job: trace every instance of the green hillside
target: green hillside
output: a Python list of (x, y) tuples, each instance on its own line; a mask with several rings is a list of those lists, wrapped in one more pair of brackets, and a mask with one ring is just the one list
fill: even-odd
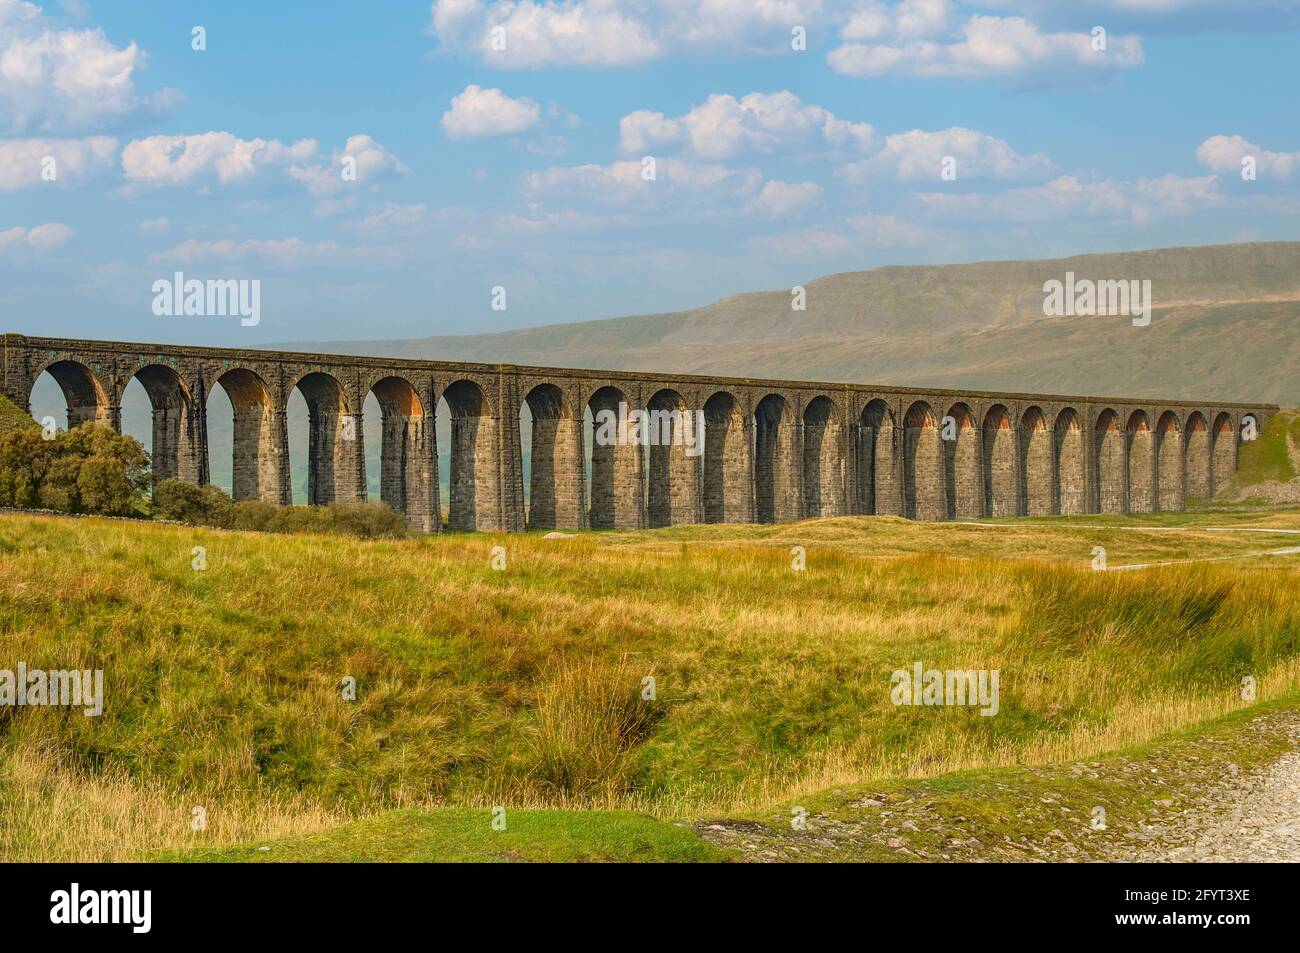
[[(919, 385), (1187, 398), (1205, 396), (1300, 405), (1300, 241), (1158, 249), (1044, 260), (929, 266), (893, 266), (808, 280), (806, 312), (791, 311), (789, 289), (735, 295), (687, 312), (634, 316), (481, 335), (408, 340), (296, 344), (292, 347), (342, 353), (375, 354), (596, 368), (654, 370)], [(1042, 284), (1067, 272), (1089, 279), (1151, 279), (1156, 314), (1145, 329), (1118, 317), (1044, 317)]]
[(23, 410), (16, 406), (1, 394), (0, 397), (0, 434), (8, 433), (13, 430), (39, 428), (39, 424)]

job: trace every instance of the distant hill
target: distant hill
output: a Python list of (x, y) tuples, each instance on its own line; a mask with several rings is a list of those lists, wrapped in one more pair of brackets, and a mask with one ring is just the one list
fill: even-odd
[[(806, 282), (807, 310), (792, 311), (790, 289), (734, 295), (690, 311), (632, 316), (479, 335), (430, 337), (409, 340), (295, 343), (291, 347), (329, 352), (614, 369), (631, 369), (895, 384), (1149, 396), (1254, 400), (1300, 406), (1300, 241), (1171, 248), (1043, 260), (928, 266), (895, 266), (827, 276)], [(1068, 270), (1081, 279), (1150, 279), (1155, 307), (1150, 327), (1135, 327), (1124, 317), (1043, 317), (1043, 284), (1048, 279), (1062, 280)]]

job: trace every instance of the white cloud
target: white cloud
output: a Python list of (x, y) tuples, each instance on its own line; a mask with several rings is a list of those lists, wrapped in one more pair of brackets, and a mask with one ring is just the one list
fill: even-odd
[(656, 179), (648, 180), (642, 175), (645, 167), (641, 161), (621, 161), (602, 166), (595, 164), (552, 168), (528, 174), (524, 179), (525, 191), (535, 195), (567, 196), (612, 206), (642, 204), (652, 205), (682, 201), (696, 202), (703, 197), (712, 197), (718, 204), (747, 199), (757, 194), (762, 178), (756, 169), (735, 170), (721, 164), (688, 162), (672, 158), (658, 158), (654, 165)]
[(36, 5), (15, 0), (0, 0), (0, 107), (0, 113), (7, 114), (9, 127), (16, 130), (88, 127), (113, 122), (139, 110), (170, 105), (178, 95), (169, 89), (153, 97), (142, 97), (135, 88), (134, 75), (144, 64), (146, 54), (134, 43), (117, 48), (101, 29), (57, 30)]
[(1093, 37), (1088, 33), (1048, 33), (1021, 17), (974, 16), (967, 20), (949, 42), (921, 39), (874, 43), (847, 43), (828, 54), (827, 61), (838, 74), (861, 77), (875, 77), (893, 73), (926, 77), (973, 78), (1009, 78), (1035, 74), (1049, 83), (1102, 77), (1114, 70), (1138, 66), (1144, 61), (1141, 42), (1136, 36), (1107, 36), (1105, 51), (1093, 50)]
[(1196, 155), (1199, 162), (1211, 171), (1241, 175), (1243, 158), (1253, 157), (1255, 161), (1255, 172), (1258, 177), (1289, 180), (1293, 173), (1300, 169), (1300, 152), (1276, 152), (1264, 149), (1238, 135), (1229, 136), (1217, 135), (1206, 139), (1197, 148)]
[(303, 162), (316, 154), (319, 145), (315, 140), (305, 139), (289, 145), (273, 140), (256, 139), (244, 140), (228, 132), (212, 132), (195, 135), (154, 136), (130, 142), (122, 152), (122, 166), (130, 187), (137, 189), (208, 183), (214, 180), (223, 185), (247, 181), (263, 168)]
[(47, 251), (59, 247), (68, 241), (74, 234), (71, 228), (61, 223), (47, 223), (29, 229), (19, 226), (0, 232), (0, 250), (23, 245), (37, 251)]
[[(104, 136), (95, 136), (82, 139), (16, 139), (0, 140), (0, 191), (12, 191), (26, 187), (55, 185), (61, 187), (75, 187), (81, 185), (94, 176), (111, 168), (116, 157), (117, 139)], [(53, 159), (53, 181), (43, 178), (47, 156)]]
[(495, 87), (487, 89), (471, 84), (451, 100), (451, 109), (443, 114), (440, 122), (450, 139), (463, 139), (496, 136), (523, 132), (539, 125), (541, 112), (539, 105), (529, 98), (513, 99)]
[[(829, 21), (830, 16), (846, 16), (853, 0), (582, 0), (520, 0), (490, 4), (475, 0), (442, 0), (433, 3), (431, 29), (444, 50), (477, 54), (490, 66), (510, 69), (552, 67), (624, 67), (644, 64), (678, 52), (717, 57), (718, 53), (790, 52), (790, 29), (797, 25), (812, 29)], [(505, 49), (493, 49), (494, 30), (502, 29)]]
[[(646, 25), (616, 9), (614, 4), (535, 2), (528, 1), (488, 5), (476, 0), (442, 0), (432, 5), (432, 27), (444, 48), (477, 52), (494, 66), (506, 68), (530, 68), (559, 65), (572, 66), (619, 66), (643, 63), (662, 55), (662, 46), (649, 36)], [(504, 39), (504, 49), (493, 50), (494, 30)]]
[(956, 180), (976, 179), (1025, 180), (1045, 178), (1053, 172), (1053, 164), (1045, 155), (1037, 154), (1027, 156), (1017, 153), (1006, 141), (973, 129), (954, 127), (932, 132), (917, 130), (887, 136), (882, 147), (875, 155), (840, 167), (838, 173), (851, 184), (860, 184), (874, 177), (888, 177), (907, 182), (940, 180), (946, 157), (953, 157)]
[(339, 252), (339, 246), (333, 241), (309, 243), (295, 237), (281, 240), (260, 240), (250, 239), (242, 241), (227, 240), (211, 241), (188, 240), (168, 250), (151, 256), (151, 260), (160, 263), (193, 264), (205, 261), (232, 261), (255, 258), (279, 265), (309, 264), (333, 259)]
[(752, 202), (749, 207), (751, 211), (774, 220), (787, 218), (818, 203), (822, 195), (822, 188), (814, 182), (787, 183), (776, 180), (770, 180), (765, 183), (759, 194)]
[(1127, 185), (1132, 219), (1137, 222), (1145, 222), (1154, 215), (1184, 214), (1199, 208), (1222, 204), (1224, 197), (1217, 189), (1216, 176), (1186, 177), (1169, 174), (1158, 178), (1142, 178)]
[[(322, 196), (336, 193), (347, 187), (362, 183), (372, 183), (383, 178), (407, 173), (409, 169), (368, 135), (360, 134), (349, 137), (343, 148), (332, 153), (330, 164), (290, 165), (287, 172), (290, 177), (304, 184), (313, 195)], [(344, 170), (351, 167), (356, 176), (352, 179), (344, 179)]]
[(708, 159), (727, 159), (741, 154), (807, 151), (818, 148), (845, 147), (864, 152), (875, 143), (875, 130), (868, 124), (842, 120), (821, 106), (804, 103), (789, 90), (768, 94), (753, 92), (738, 100), (729, 94), (713, 94), (703, 104), (676, 118), (670, 118), (661, 113), (641, 109), (620, 119), (620, 149), (626, 153), (648, 153), (657, 149), (684, 147), (697, 156)]
[(968, 194), (922, 193), (918, 196), (933, 217), (955, 222), (1041, 223), (1085, 218), (1145, 222), (1154, 214), (1182, 214), (1194, 208), (1220, 204), (1224, 197), (1215, 190), (1215, 176), (1188, 178), (1171, 175), (1153, 179), (1143, 178), (1130, 182), (1107, 180), (1083, 182), (1075, 177), (1062, 175), (1045, 184), (989, 193)]
[(141, 232), (147, 234), (161, 234), (167, 232), (171, 226), (168, 218), (164, 216), (158, 218), (146, 220), (141, 222), (139, 227)]
[(840, 31), (841, 39), (848, 41), (875, 41), (885, 39), (910, 40), (939, 33), (951, 25), (955, 12), (951, 0), (905, 0), (892, 7), (876, 0), (870, 0), (862, 4)]

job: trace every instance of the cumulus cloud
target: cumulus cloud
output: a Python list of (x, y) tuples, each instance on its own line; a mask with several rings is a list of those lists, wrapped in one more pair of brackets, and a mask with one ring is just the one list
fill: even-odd
[(932, 132), (915, 130), (886, 137), (880, 150), (870, 157), (840, 166), (838, 173), (851, 184), (861, 184), (873, 177), (886, 177), (906, 182), (939, 180), (947, 157), (954, 159), (953, 170), (957, 180), (973, 179), (1029, 180), (1047, 178), (1053, 171), (1053, 164), (1045, 155), (1035, 154), (1027, 156), (1017, 153), (1006, 141), (973, 129), (955, 127)]
[(65, 30), (56, 29), (36, 5), (18, 0), (0, 0), (0, 107), (0, 113), (8, 116), (8, 126), (17, 131), (102, 126), (141, 110), (165, 107), (175, 102), (179, 95), (169, 89), (152, 96), (143, 96), (135, 87), (135, 73), (144, 66), (145, 54), (134, 42), (120, 48), (112, 43), (101, 29)]
[(528, 98), (513, 99), (496, 88), (485, 89), (472, 83), (451, 100), (451, 108), (441, 117), (441, 124), (450, 139), (468, 139), (520, 133), (536, 127), (540, 123), (541, 111), (537, 103)]
[(820, 201), (823, 189), (813, 182), (795, 183), (788, 183), (776, 180), (771, 180), (766, 182), (758, 195), (749, 206), (751, 211), (774, 220), (787, 218), (816, 204)]
[(828, 21), (829, 15), (841, 16), (854, 5), (850, 0), (675, 0), (671, 3), (646, 0), (521, 0), (491, 4), (476, 0), (439, 0), (432, 4), (431, 30), (445, 51), (476, 54), (493, 67), (511, 69), (553, 67), (620, 67), (640, 65), (679, 52), (704, 54), (788, 51), (792, 26), (814, 28)]
[(1144, 61), (1141, 43), (1137, 36), (1107, 36), (1105, 51), (1094, 50), (1094, 37), (1088, 33), (1044, 32), (1023, 17), (972, 16), (952, 35), (937, 39), (914, 39), (894, 33), (882, 42), (848, 42), (828, 54), (828, 63), (839, 74), (858, 77), (875, 77), (889, 74), (957, 78), (1017, 78), (1033, 74), (1051, 83), (1103, 77), (1116, 70), (1138, 66)]
[(1242, 160), (1249, 157), (1254, 159), (1256, 175), (1260, 178), (1289, 180), (1294, 172), (1300, 169), (1300, 152), (1276, 152), (1264, 149), (1238, 135), (1229, 136), (1217, 135), (1206, 139), (1197, 148), (1196, 157), (1203, 166), (1215, 172), (1240, 175), (1243, 168)]
[(821, 106), (803, 103), (798, 96), (786, 90), (769, 94), (753, 92), (739, 99), (727, 94), (713, 94), (701, 105), (678, 117), (670, 118), (661, 113), (641, 109), (620, 119), (620, 149), (627, 153), (648, 153), (660, 149), (681, 147), (704, 159), (725, 159), (744, 154), (765, 154), (806, 151), (831, 147), (865, 151), (875, 143), (876, 133), (869, 124), (842, 120)]
[[(837, 35), (842, 44), (827, 57), (833, 68), (846, 75), (873, 76), (896, 72), (927, 76), (1013, 76), (1036, 71), (1044, 78), (1059, 82), (1100, 77), (1115, 69), (1141, 64), (1141, 41), (1131, 36), (1109, 36), (1107, 52), (1093, 51), (1091, 34), (1044, 31), (1022, 16), (968, 15), (951, 0), (758, 0), (677, 0), (667, 4), (644, 0), (513, 0), (496, 4), (475, 0), (438, 0), (432, 4), (430, 29), (445, 51), (476, 55), (491, 67), (509, 69), (636, 66), (674, 55), (705, 56), (790, 52), (791, 28), (803, 27), (811, 37)], [(1177, 3), (1181, 0), (1115, 0), (1116, 4)], [(1004, 5), (1004, 0), (985, 0), (983, 7)], [(1285, 2), (1293, 0), (1247, 0), (1252, 3)]]
[(48, 223), (28, 228), (17, 226), (0, 232), (0, 250), (23, 246), (41, 252), (52, 250), (66, 243), (73, 235), (73, 230), (63, 223)]
[(332, 241), (308, 243), (298, 237), (277, 240), (262, 240), (250, 239), (241, 241), (227, 240), (210, 241), (188, 240), (168, 250), (151, 256), (151, 260), (158, 263), (190, 265), (206, 261), (234, 261), (254, 258), (284, 266), (318, 263), (334, 258), (339, 252), (338, 245)]
[[(330, 164), (291, 164), (286, 171), (291, 178), (304, 184), (313, 195), (324, 196), (336, 193), (347, 187), (361, 183), (374, 183), (384, 178), (407, 173), (409, 169), (397, 158), (368, 135), (360, 134), (349, 137), (343, 148), (332, 153)], [(345, 173), (354, 177), (345, 179)]]
[(130, 142), (122, 152), (122, 168), (130, 186), (139, 189), (216, 182), (223, 185), (242, 182), (251, 178), (261, 169), (271, 166), (285, 166), (305, 161), (316, 154), (319, 144), (314, 140), (304, 139), (290, 145), (274, 140), (255, 139), (243, 140), (231, 133), (215, 131), (196, 135), (160, 135)]
[[(77, 187), (112, 167), (116, 158), (117, 140), (106, 136), (95, 136), (82, 139), (16, 139), (0, 140), (0, 192), (36, 186)], [(54, 178), (45, 177), (47, 168)]]
[(885, 39), (915, 39), (936, 34), (950, 27), (955, 17), (954, 5), (948, 0), (904, 0), (892, 7), (877, 1), (862, 3), (840, 31), (841, 39), (848, 41), (873, 41)]

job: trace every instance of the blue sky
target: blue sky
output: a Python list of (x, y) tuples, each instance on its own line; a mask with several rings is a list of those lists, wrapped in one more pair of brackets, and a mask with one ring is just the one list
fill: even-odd
[[(730, 293), (789, 286), (826, 273), (892, 264), (1048, 256), (1168, 245), (1296, 238), (1300, 135), (1294, 106), (1300, 0), (990, 0), (981, 4), (942, 0), (620, 0), (408, 3), (0, 2), (0, 325), (24, 333), (250, 346), (271, 342), (457, 334), (696, 306)], [(261, 323), (244, 328), (236, 318), (155, 316), (152, 283), (181, 270), (189, 278), (256, 278), (262, 283)], [(491, 309), (493, 286), (506, 288), (506, 310)], [(804, 28), (807, 49), (792, 50), (793, 28)], [(1242, 180), (1241, 159), (1254, 159), (1256, 178)], [(207, 49), (193, 50), (193, 27), (203, 27)], [(645, 156), (655, 159), (655, 180), (641, 178)], [(55, 158), (53, 181), (41, 176), (46, 156)]]

